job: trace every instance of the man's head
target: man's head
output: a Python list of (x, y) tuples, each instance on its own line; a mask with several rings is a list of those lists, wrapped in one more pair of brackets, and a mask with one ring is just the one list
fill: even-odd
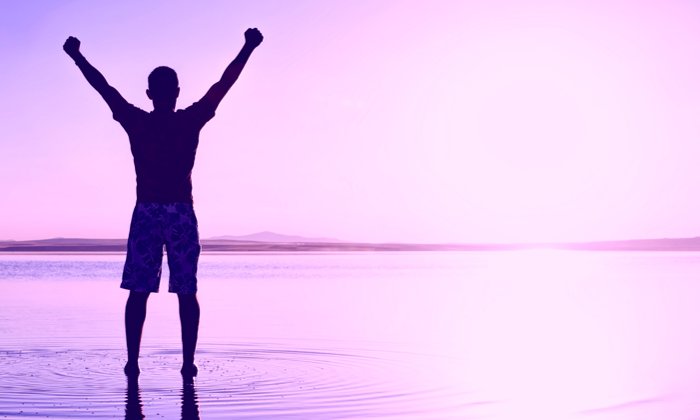
[(161, 65), (153, 70), (148, 77), (148, 88), (146, 92), (148, 97), (153, 101), (155, 109), (165, 108), (172, 110), (175, 108), (175, 103), (180, 91), (179, 84), (176, 72), (172, 69)]

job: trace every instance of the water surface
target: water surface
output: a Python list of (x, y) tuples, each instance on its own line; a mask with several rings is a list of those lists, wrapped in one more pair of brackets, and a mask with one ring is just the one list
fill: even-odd
[(692, 253), (610, 253), (551, 251), (516, 251), (512, 252), (257, 254), (203, 255), (200, 268), (201, 332), (197, 356), (200, 373), (193, 386), (183, 385), (179, 377), (180, 349), (176, 297), (165, 292), (151, 296), (142, 346), (142, 374), (138, 384), (128, 384), (121, 371), (125, 358), (122, 318), (126, 292), (118, 288), (123, 255), (0, 255), (0, 418), (141, 418), (337, 418), (622, 419), (691, 419), (700, 417), (700, 355), (699, 255)]

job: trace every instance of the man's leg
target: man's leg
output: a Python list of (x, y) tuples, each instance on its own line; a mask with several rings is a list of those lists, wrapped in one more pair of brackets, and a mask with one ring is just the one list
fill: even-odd
[(140, 372), (138, 362), (142, 332), (146, 315), (147, 300), (149, 296), (149, 292), (140, 292), (130, 291), (125, 310), (125, 324), (128, 356), (128, 360), (124, 370), (125, 374), (130, 375), (138, 375)]
[(181, 322), (181, 329), (183, 356), (183, 364), (181, 372), (184, 376), (197, 376), (197, 368), (194, 364), (194, 355), (197, 341), (200, 316), (200, 307), (195, 294), (186, 294), (178, 293), (180, 322)]

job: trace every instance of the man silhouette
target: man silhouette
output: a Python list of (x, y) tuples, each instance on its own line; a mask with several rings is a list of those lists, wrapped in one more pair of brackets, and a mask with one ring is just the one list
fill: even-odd
[(200, 130), (213, 117), (220, 102), (237, 79), (253, 51), (262, 42), (263, 37), (256, 27), (245, 31), (245, 44), (235, 58), (226, 68), (220, 80), (213, 85), (201, 99), (185, 109), (174, 111), (179, 92), (177, 73), (169, 67), (158, 67), (149, 74), (146, 94), (153, 103), (153, 111), (146, 112), (128, 103), (97, 69), (90, 64), (80, 51), (80, 41), (74, 37), (69, 37), (62, 48), (73, 60), (89, 83), (105, 99), (113, 114), (113, 118), (120, 123), (128, 135), (135, 166), (137, 182), (137, 198), (131, 222), (121, 287), (130, 290), (125, 310), (125, 323), (128, 359), (123, 371), (129, 376), (138, 376), (140, 372), (138, 361), (142, 333), (149, 294), (158, 291), (164, 246), (167, 252), (170, 272), (169, 291), (178, 295), (183, 353), (182, 376), (191, 378), (197, 374), (194, 356), (198, 333), (200, 310), (196, 296), (197, 288), (197, 266), (200, 249), (197, 222), (193, 207), (191, 176)]

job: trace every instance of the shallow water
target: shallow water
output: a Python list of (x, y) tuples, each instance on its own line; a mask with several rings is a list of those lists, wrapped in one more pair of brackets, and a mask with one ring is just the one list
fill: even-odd
[(448, 390), (417, 383), (406, 376), (418, 358), (395, 357), (391, 354), (374, 354), (360, 351), (303, 349), (268, 343), (247, 343), (236, 345), (204, 345), (198, 353), (200, 374), (193, 386), (182, 383), (178, 372), (179, 354), (171, 348), (150, 347), (142, 362), (143, 372), (138, 384), (130, 386), (120, 371), (123, 364), (123, 352), (115, 349), (44, 348), (2, 352), (0, 361), (12, 364), (12, 378), (3, 379), (2, 416), (31, 415), (41, 417), (118, 417), (140, 413), (148, 417), (176, 418), (183, 412), (196, 413), (203, 418), (364, 418), (412, 415), (446, 416), (460, 412), (461, 399), (445, 402)]
[(121, 372), (125, 357), (122, 320), (126, 292), (118, 288), (123, 255), (0, 255), (0, 418), (276, 418), (333, 419), (337, 418), (596, 419), (700, 419), (700, 339), (700, 282), (700, 255), (692, 253), (608, 253), (545, 251), (521, 251), (493, 253), (364, 253), (204, 255), (200, 267), (201, 329), (197, 357), (200, 373), (193, 385), (183, 385), (179, 375), (180, 351), (176, 298), (166, 293), (151, 296), (144, 335), (139, 383), (129, 385)]

